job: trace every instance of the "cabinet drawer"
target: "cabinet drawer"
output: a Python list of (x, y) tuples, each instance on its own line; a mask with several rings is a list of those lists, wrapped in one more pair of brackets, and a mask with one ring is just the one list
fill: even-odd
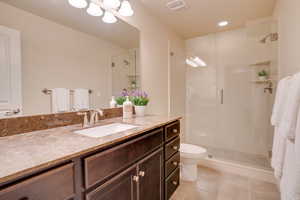
[(180, 122), (178, 121), (176, 122), (175, 122), (171, 124), (166, 126), (165, 129), (165, 140), (168, 141), (177, 136), (180, 134)]
[(180, 154), (178, 151), (176, 154), (171, 157), (167, 162), (166, 160), (165, 167), (165, 176), (167, 177), (179, 166), (180, 162)]
[(178, 152), (180, 145), (180, 138), (178, 137), (168, 143), (166, 144), (165, 149), (165, 160), (168, 160), (171, 156), (177, 152)]
[(165, 195), (167, 200), (170, 199), (170, 198), (174, 192), (175, 192), (178, 187), (180, 183), (179, 180), (180, 182), (180, 171), (178, 167), (166, 180), (165, 183)]
[(73, 197), (75, 192), (74, 189), (74, 168), (73, 164), (69, 164), (62, 167), (57, 168), (39, 175), (16, 184), (5, 189), (0, 192), (0, 200), (65, 200), (69, 199)]
[(85, 175), (85, 183), (86, 189), (102, 181), (106, 178), (116, 173), (127, 166), (140, 159), (148, 153), (149, 153), (163, 144), (163, 129), (158, 129), (160, 130), (153, 131), (142, 137), (126, 143), (122, 144), (110, 149), (84, 159)]

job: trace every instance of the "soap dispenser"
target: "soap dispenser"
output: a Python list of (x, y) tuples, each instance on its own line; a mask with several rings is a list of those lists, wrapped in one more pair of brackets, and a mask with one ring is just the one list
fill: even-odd
[(114, 96), (112, 96), (112, 98), (110, 102), (110, 108), (116, 108), (117, 107), (117, 103)]
[(129, 119), (133, 117), (133, 105), (131, 101), (130, 101), (128, 96), (127, 95), (126, 100), (123, 104), (123, 118), (125, 119)]

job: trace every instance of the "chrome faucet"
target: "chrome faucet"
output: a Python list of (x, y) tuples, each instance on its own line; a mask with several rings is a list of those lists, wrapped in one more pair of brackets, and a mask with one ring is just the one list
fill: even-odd
[(96, 110), (90, 110), (90, 120), (88, 120), (88, 113), (86, 112), (78, 112), (77, 115), (84, 116), (83, 125), (82, 123), (83, 127), (84, 128), (88, 127), (98, 122), (99, 120), (99, 116), (97, 115), (104, 116), (103, 110), (99, 109), (94, 109)]

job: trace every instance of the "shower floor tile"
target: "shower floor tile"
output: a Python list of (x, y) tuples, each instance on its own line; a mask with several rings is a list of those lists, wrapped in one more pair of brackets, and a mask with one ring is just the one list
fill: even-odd
[(249, 154), (236, 151), (221, 149), (211, 147), (207, 147), (209, 156), (210, 155), (212, 155), (213, 158), (220, 160), (227, 161), (231, 161), (235, 163), (249, 166), (259, 168), (268, 170), (272, 170), (270, 164), (270, 159), (266, 156)]
[(247, 177), (222, 172), (218, 171), (208, 168), (204, 167), (199, 167), (199, 176), (197, 182), (191, 182), (181, 181), (181, 184), (177, 190), (171, 198), (171, 200), (280, 200), (280, 195), (276, 185), (266, 182), (261, 181)]

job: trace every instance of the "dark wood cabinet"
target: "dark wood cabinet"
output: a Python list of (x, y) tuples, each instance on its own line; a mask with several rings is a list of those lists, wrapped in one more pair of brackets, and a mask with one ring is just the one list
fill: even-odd
[(137, 200), (137, 187), (138, 189), (137, 167), (133, 166), (113, 178), (93, 191), (87, 194), (86, 199), (87, 200)]
[(162, 200), (163, 198), (163, 186), (164, 174), (163, 170), (164, 170), (163, 166), (164, 162), (163, 157), (163, 149), (161, 148), (160, 150), (156, 151), (156, 152), (140, 162), (138, 166), (138, 175), (140, 176), (139, 183), (139, 200)]
[(163, 149), (161, 148), (147, 157), (131, 167), (124, 172), (117, 175), (113, 178), (91, 192), (87, 196), (86, 200), (151, 200), (162, 200), (163, 198)]
[[(133, 163), (142, 158), (149, 153), (154, 150), (160, 147), (163, 143), (163, 129), (159, 129), (151, 132), (144, 136), (128, 142), (117, 146), (84, 159), (85, 173), (85, 187), (88, 188), (92, 186), (119, 171), (123, 168)], [(105, 163), (105, 165), (102, 164)]]
[(40, 175), (35, 176), (31, 178), (8, 187), (0, 191), (0, 200), (68, 200), (73, 197), (75, 193), (74, 188), (74, 164), (68, 164), (57, 168), (47, 172)]
[(180, 140), (179, 136), (180, 132), (180, 121), (175, 121), (170, 124), (147, 131), (133, 138), (118, 143), (104, 149), (100, 148), (92, 152), (87, 153), (66, 161), (58, 166), (53, 166), (33, 173), (18, 180), (12, 180), (0, 187), (0, 200), (168, 200), (179, 185), (179, 165), (180, 159), (178, 149), (179, 151)]

